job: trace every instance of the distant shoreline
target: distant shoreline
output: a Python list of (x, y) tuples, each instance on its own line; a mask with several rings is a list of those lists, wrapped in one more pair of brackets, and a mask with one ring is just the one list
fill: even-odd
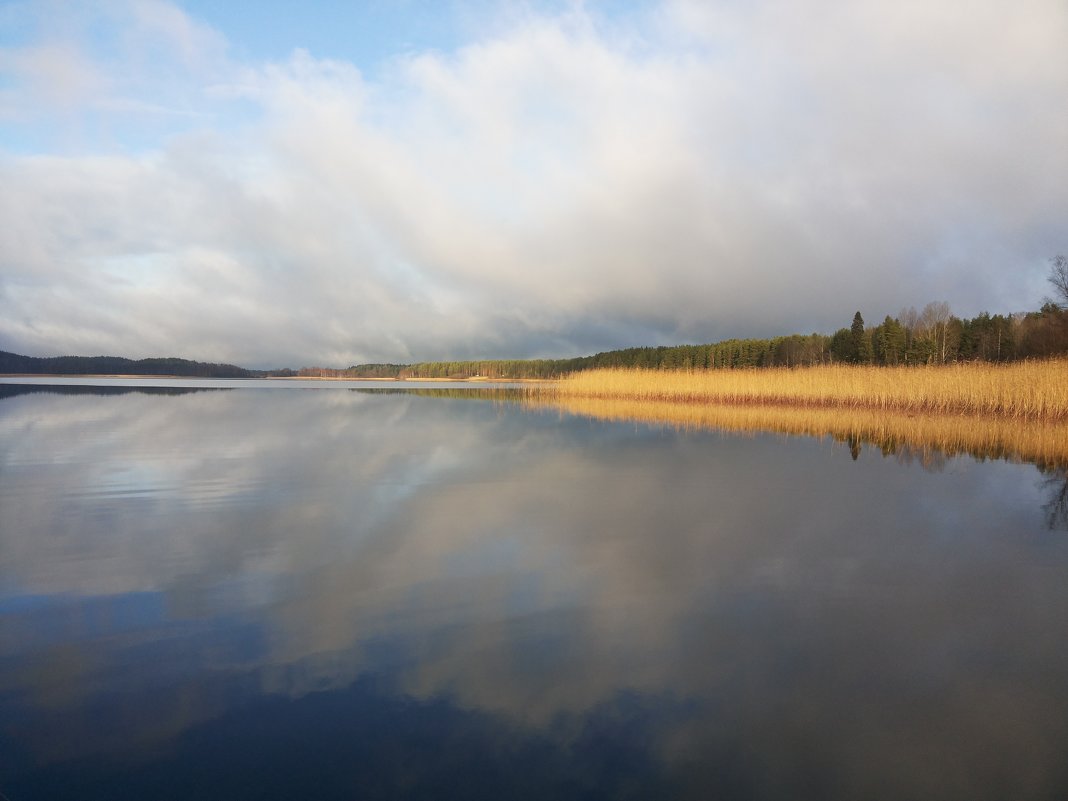
[(0, 379), (7, 378), (31, 379), (35, 378), (50, 379), (98, 379), (150, 380), (154, 379), (169, 380), (212, 381), (294, 381), (357, 382), (422, 383), (426, 382), (439, 383), (545, 383), (550, 379), (504, 378), (491, 378), (482, 376), (465, 378), (441, 378), (350, 377), (344, 376), (265, 376), (231, 377), (198, 376), (165, 374), (113, 374), (109, 373), (81, 374), (57, 373), (0, 373)]
[(497, 383), (545, 383), (554, 379), (522, 378), (496, 378), (480, 376), (450, 378), (446, 377), (415, 377), (407, 378), (383, 377), (313, 376), (266, 376), (262, 378), (253, 380), (280, 380), (284, 381), (299, 380), (332, 381), (362, 381), (389, 382), (402, 384), (409, 382), (462, 383), (480, 383), (484, 382)]

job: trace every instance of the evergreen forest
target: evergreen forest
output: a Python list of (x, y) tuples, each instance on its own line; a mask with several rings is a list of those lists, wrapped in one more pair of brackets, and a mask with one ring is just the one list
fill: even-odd
[(761, 339), (731, 339), (709, 344), (627, 348), (567, 359), (438, 361), (412, 364), (359, 364), (343, 370), (315, 367), (300, 369), (300, 375), (313, 376), (417, 379), (430, 378), (548, 379), (595, 368), (696, 369), (725, 369), (803, 366), (836, 362), (884, 365), (926, 365), (965, 361), (1005, 362), (1068, 353), (1068, 311), (1055, 303), (1046, 303), (1039, 312), (1011, 315), (982, 313), (968, 320), (954, 316), (945, 302), (930, 303), (920, 311), (910, 307), (894, 317), (888, 315), (876, 325), (868, 326), (858, 310), (849, 325), (831, 334), (797, 334)]
[(422, 362), (411, 364), (379, 363), (353, 365), (347, 368), (315, 367), (251, 370), (229, 364), (206, 363), (176, 358), (129, 359), (109, 356), (36, 358), (0, 351), (0, 373), (48, 374), (163, 375), (216, 378), (313, 377), (387, 379), (459, 379), (480, 377), (490, 379), (553, 379), (571, 373), (600, 368), (637, 368), (667, 370), (698, 370), (806, 366), (836, 362), (882, 365), (927, 365), (969, 361), (1004, 362), (1068, 354), (1068, 256), (1051, 258), (1049, 280), (1056, 292), (1056, 299), (1048, 299), (1038, 311), (1007, 315), (984, 312), (971, 319), (954, 316), (947, 302), (930, 302), (921, 310), (909, 307), (870, 326), (858, 309), (849, 324), (830, 334), (794, 334), (769, 338), (731, 339), (709, 344), (635, 347), (564, 359), (509, 359)]

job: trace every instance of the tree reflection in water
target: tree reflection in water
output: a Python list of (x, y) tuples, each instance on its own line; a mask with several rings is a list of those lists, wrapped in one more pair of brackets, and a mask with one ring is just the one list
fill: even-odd
[(1046, 524), (1050, 530), (1061, 530), (1068, 531), (1068, 468), (1062, 467), (1056, 467), (1043, 470), (1044, 475), (1041, 484), (1044, 491), (1048, 493), (1049, 500), (1043, 506)]

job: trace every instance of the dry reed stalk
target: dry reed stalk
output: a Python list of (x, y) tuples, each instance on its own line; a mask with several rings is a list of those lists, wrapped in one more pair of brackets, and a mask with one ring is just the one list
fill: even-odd
[(973, 363), (931, 367), (886, 367), (843, 365), (824, 365), (811, 367), (699, 371), (671, 371), (628, 369), (591, 370), (572, 374), (558, 383), (531, 388), (532, 395), (555, 398), (591, 398), (684, 403), (745, 405), (750, 404), (791, 406), (809, 408), (862, 409), (905, 413), (956, 414), (1051, 422), (1068, 420), (1068, 358), (994, 365)]

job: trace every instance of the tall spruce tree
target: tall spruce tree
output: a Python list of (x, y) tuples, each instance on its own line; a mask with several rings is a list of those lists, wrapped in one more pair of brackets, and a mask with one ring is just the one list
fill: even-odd
[(870, 363), (872, 360), (872, 346), (870, 338), (866, 334), (863, 319), (859, 309), (854, 316), (850, 331), (851, 336), (853, 361), (856, 363)]

